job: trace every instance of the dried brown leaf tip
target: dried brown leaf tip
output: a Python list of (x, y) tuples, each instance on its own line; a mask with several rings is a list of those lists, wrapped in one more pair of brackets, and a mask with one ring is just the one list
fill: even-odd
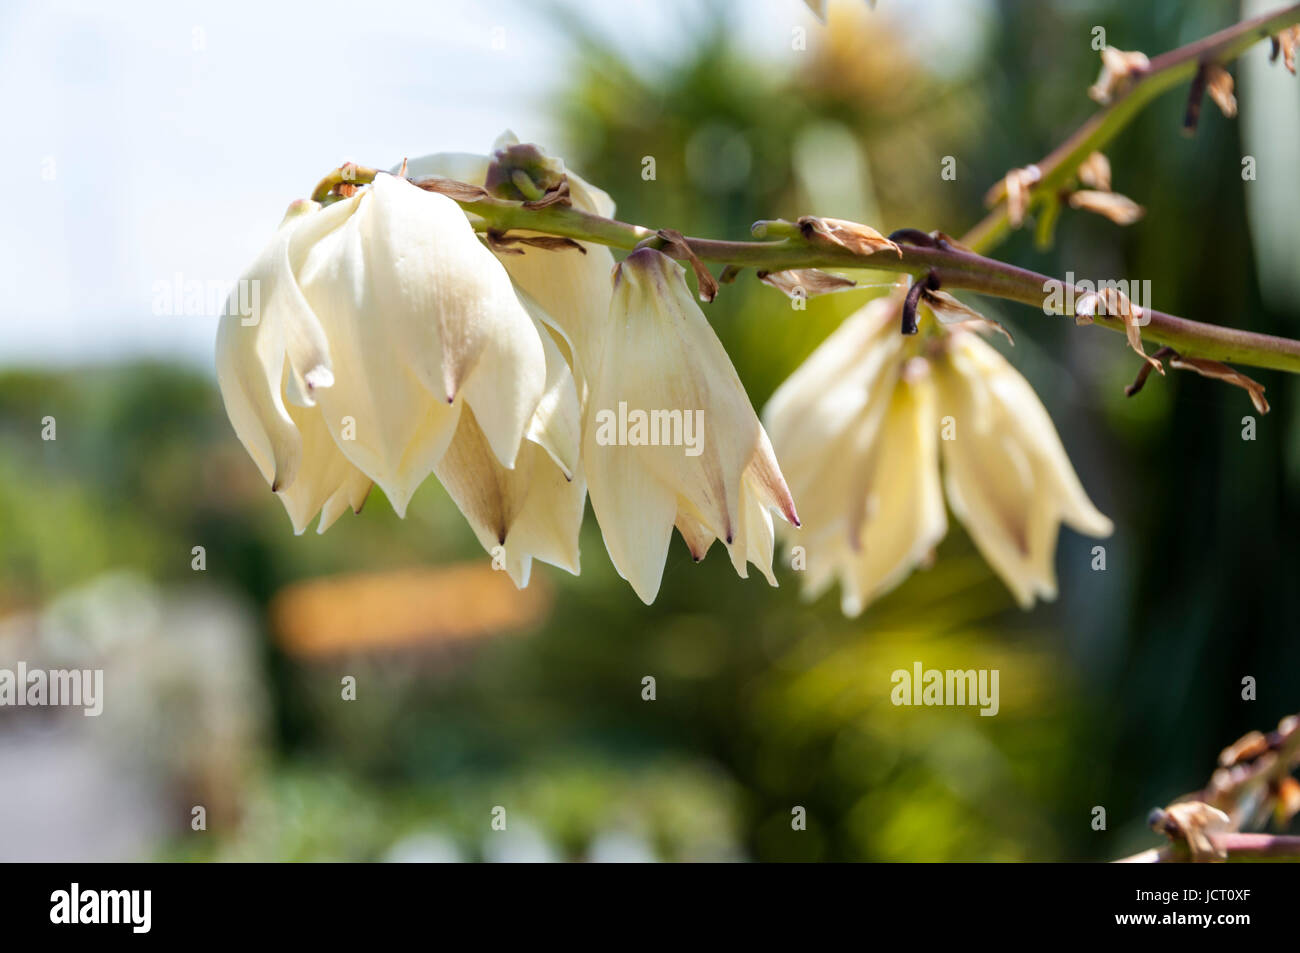
[[(1205, 359), (1182, 356), (1172, 348), (1166, 346), (1159, 349), (1151, 356), (1143, 355), (1149, 363), (1141, 368), (1133, 384), (1127, 387), (1125, 393), (1131, 397), (1141, 391), (1153, 365), (1163, 373), (1160, 361), (1166, 357), (1174, 369), (1191, 371), (1208, 378), (1222, 381), (1246, 390), (1256, 410), (1261, 414), (1268, 414), (1270, 406), (1264, 395), (1263, 385), (1221, 362)], [(1221, 764), (1229, 764), (1222, 760), (1238, 746), (1245, 746), (1253, 736), (1248, 735), (1220, 754)], [(1247, 756), (1242, 754), (1240, 760)]]
[(1237, 103), (1233, 92), (1234, 84), (1231, 74), (1219, 64), (1212, 62), (1205, 62), (1200, 65), (1189, 90), (1187, 106), (1183, 125), (1185, 134), (1193, 134), (1199, 123), (1202, 101), (1206, 92), (1227, 118), (1234, 118), (1237, 112)]
[(1141, 219), (1145, 213), (1145, 208), (1126, 196), (1117, 193), (1092, 189), (1081, 189), (1070, 193), (1068, 201), (1071, 207), (1101, 215), (1118, 225), (1130, 225)]
[(781, 291), (791, 298), (806, 298), (844, 290), (857, 286), (854, 280), (816, 269), (791, 269), (774, 272), (758, 270), (757, 277), (763, 282)]
[(489, 193), (483, 188), (454, 180), (438, 177), (429, 176), (411, 180), (414, 185), (424, 190), (444, 195), (457, 201), (477, 201), (491, 197)]
[(718, 281), (698, 257), (681, 232), (671, 229), (660, 229), (657, 233), (657, 237), (663, 244), (665, 252), (675, 259), (688, 261), (696, 275), (700, 300), (706, 302), (713, 301), (719, 289)]
[(1262, 731), (1254, 730), (1244, 735), (1231, 745), (1221, 751), (1219, 758), (1219, 764), (1224, 767), (1231, 767), (1244, 761), (1252, 760), (1267, 751), (1269, 747), (1267, 736)]
[(1077, 169), (1078, 180), (1085, 187), (1069, 193), (1065, 198), (1070, 207), (1101, 215), (1118, 225), (1129, 225), (1141, 219), (1145, 213), (1145, 209), (1128, 197), (1111, 191), (1111, 168), (1108, 160), (1101, 152), (1092, 152)]
[(1211, 99), (1215, 102), (1225, 117), (1232, 118), (1237, 115), (1237, 104), (1234, 93), (1234, 83), (1232, 75), (1224, 68), (1216, 63), (1206, 64), (1206, 90)]
[(859, 255), (871, 255), (887, 249), (892, 250), (901, 258), (903, 254), (897, 244), (874, 229), (862, 224), (844, 220), (803, 216), (796, 221), (806, 240), (815, 238), (835, 244)]
[(1172, 840), (1185, 842), (1194, 862), (1221, 861), (1226, 859), (1226, 852), (1215, 846), (1209, 835), (1216, 832), (1228, 831), (1231, 827), (1231, 820), (1224, 812), (1200, 801), (1185, 801), (1169, 805), (1166, 809), (1155, 809), (1148, 820), (1152, 829), (1167, 836)]
[(999, 322), (989, 318), (966, 305), (950, 294), (941, 290), (933, 290), (926, 288), (921, 293), (921, 299), (928, 307), (938, 321), (950, 329), (974, 331), (982, 334), (999, 333), (1013, 346), (1015, 342), (1008, 330)]
[(1275, 809), (1275, 817), (1277, 826), (1281, 829), (1287, 828), (1300, 811), (1300, 782), (1292, 777), (1285, 777), (1278, 782), (1275, 793), (1276, 800)]
[(1097, 80), (1088, 90), (1088, 96), (1101, 105), (1109, 105), (1114, 99), (1128, 90), (1134, 82), (1150, 69), (1150, 61), (1146, 55), (1138, 51), (1124, 51), (1108, 46), (1101, 51), (1102, 67)]
[(1032, 165), (1011, 170), (985, 197), (986, 204), (992, 206), (1002, 199), (1006, 200), (1008, 220), (1013, 228), (1019, 228), (1023, 223), (1029, 207), (1032, 187), (1042, 179), (1042, 173), (1038, 166)]
[(1081, 183), (1087, 188), (1107, 192), (1111, 191), (1111, 167), (1109, 161), (1105, 155), (1098, 151), (1093, 151), (1080, 165), (1078, 169), (1078, 177)]
[(1187, 357), (1174, 354), (1170, 359), (1170, 366), (1182, 370), (1191, 370), (1202, 376), (1222, 381), (1246, 390), (1256, 410), (1261, 414), (1267, 414), (1271, 408), (1264, 396), (1264, 389), (1263, 385), (1221, 362), (1198, 358)]
[(517, 246), (526, 246), (555, 251), (574, 249), (585, 255), (587, 250), (578, 242), (568, 238), (543, 235), (533, 235), (525, 236), (509, 235), (499, 230), (489, 229), (486, 234), (487, 240), (494, 250), (507, 254), (524, 254), (523, 249)]
[(1300, 43), (1300, 25), (1295, 25), (1272, 37), (1271, 61), (1276, 61), (1280, 52), (1282, 56), (1285, 68), (1294, 75), (1296, 74), (1296, 50)]
[(543, 209), (556, 204), (571, 205), (571, 200), (569, 183), (566, 177), (556, 186), (546, 191), (540, 199), (523, 201), (523, 207), (529, 209)]

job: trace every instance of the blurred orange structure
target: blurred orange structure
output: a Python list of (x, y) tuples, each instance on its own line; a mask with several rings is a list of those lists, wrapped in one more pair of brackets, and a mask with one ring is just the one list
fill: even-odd
[(298, 658), (313, 659), (355, 653), (460, 644), (488, 636), (523, 630), (540, 623), (549, 613), (553, 600), (552, 592), (539, 577), (525, 589), (517, 590), (507, 575), (479, 562), (416, 568), (381, 573), (352, 574), (311, 580), (284, 587), (273, 599), (269, 610), (275, 639), (287, 653)]

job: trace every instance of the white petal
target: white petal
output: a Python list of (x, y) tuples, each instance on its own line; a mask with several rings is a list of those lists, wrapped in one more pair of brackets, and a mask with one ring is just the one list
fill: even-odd
[(967, 528), (983, 556), (1003, 580), (1023, 608), (1030, 608), (1036, 599), (1053, 599), (1057, 591), (1054, 562), (1060, 521), (1063, 517), (1080, 529), (1105, 535), (1112, 524), (1095, 509), (1080, 486), (1048, 415), (1030, 386), (994, 349), (971, 334), (955, 335), (938, 377), (943, 404), (940, 413), (955, 418), (955, 439), (943, 441), (946, 490), (954, 512)]
[(631, 455), (598, 451), (616, 450), (621, 448), (597, 447), (589, 434), (584, 441), (584, 458), (592, 507), (600, 527), (611, 560), (620, 576), (629, 582), (638, 596), (648, 605), (654, 601), (659, 588), (678, 508), (675, 494), (656, 479)]
[(568, 479), (572, 478), (579, 468), (581, 436), (581, 414), (577, 392), (572, 372), (555, 340), (546, 328), (539, 325), (537, 329), (544, 348), (546, 363), (546, 384), (527, 431), (527, 438), (543, 447)]
[(359, 508), (371, 486), (371, 481), (346, 458), (338, 448), (319, 413), (313, 408), (300, 408), (290, 404), (288, 410), (302, 437), (302, 460), (295, 479), (279, 489), (278, 494), (290, 517), (295, 533), (302, 534), (313, 518), (320, 514), (318, 532), (323, 533), (347, 507)]
[(946, 533), (947, 525), (939, 474), (939, 453), (932, 380), (928, 374), (904, 375), (895, 390), (883, 425), (871, 470), (866, 474), (862, 521), (857, 530), (857, 547), (849, 555), (842, 574), (844, 612), (854, 616), (869, 603), (897, 586), (933, 549)]
[(294, 480), (302, 444), (284, 403), (283, 388), (306, 403), (308, 374), (320, 379), (329, 372), (330, 356), (324, 333), (302, 294), (290, 262), (290, 243), (300, 229), (315, 234), (320, 228), (321, 214), (314, 202), (294, 204), (269, 244), (239, 280), (255, 307), (248, 316), (238, 313), (238, 291), (234, 292), (219, 322), (216, 346), (217, 375), (225, 406), (237, 434), (268, 482), (277, 487)]
[(779, 508), (790, 520), (795, 518), (789, 494), (768, 442), (729, 359), (684, 283), (681, 267), (657, 251), (643, 249), (630, 255), (621, 268), (609, 316), (610, 327), (592, 386), (584, 426), (583, 454), (593, 506), (615, 566), (648, 603), (657, 591), (672, 526), (678, 523), (694, 555), (701, 556), (711, 538), (720, 538), (730, 547), (741, 571), (752, 549), (763, 566), (762, 519), (746, 514), (755, 538), (742, 540), (742, 505), (748, 492), (758, 506)]
[[(464, 153), (438, 153), (407, 160), (406, 173), (408, 178), (438, 177), (481, 186), (485, 180), (490, 159), (486, 156)], [(401, 163), (389, 170), (395, 175), (400, 171)]]
[[(478, 241), (458, 205), (447, 198), (420, 190), (391, 176), (380, 175), (372, 187), (361, 192), (357, 210), (341, 226), (311, 246), (301, 269), (302, 285), (340, 359), (335, 362), (333, 386), (317, 395), (319, 406), (344, 452), (382, 487), (400, 513), (454, 434), (462, 399), (471, 406), (494, 451), (505, 465), (511, 465), (545, 384), (545, 356), (538, 332), (496, 260)], [(354, 423), (353, 439), (348, 440), (346, 417)]]
[(543, 448), (529, 440), (524, 443), (513, 469), (505, 469), (492, 451), (471, 410), (463, 414), (455, 437), (434, 471), (473, 528), (485, 550), (501, 560), (513, 580), (522, 588), (528, 583), (532, 558), (536, 558), (577, 574), (579, 570), (578, 538), (585, 504), (585, 486), (580, 476), (568, 481)]

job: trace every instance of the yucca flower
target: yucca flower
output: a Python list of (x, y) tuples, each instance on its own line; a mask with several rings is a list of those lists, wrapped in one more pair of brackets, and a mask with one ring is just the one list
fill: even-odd
[[(1095, 537), (1109, 535), (1112, 527), (1085, 495), (1048, 416), (1029, 384), (996, 350), (967, 328), (935, 326), (929, 340), (898, 334), (904, 287), (852, 314), (774, 394), (763, 415), (794, 494), (802, 501), (804, 527), (791, 540), (806, 552), (805, 594), (816, 597), (838, 579), (844, 613), (855, 616), (927, 560), (947, 531), (940, 480), (941, 460), (947, 501), (984, 556), (1024, 608), (1056, 594), (1053, 560), (1061, 521)], [(947, 315), (957, 307), (938, 297), (934, 306)], [(961, 318), (974, 314), (960, 306)]]
[(658, 591), (673, 527), (678, 529), (698, 562), (715, 539), (722, 539), (741, 578), (752, 561), (774, 586), (772, 510), (797, 525), (794, 505), (769, 442), (729, 358), (687, 287), (682, 266), (648, 246), (633, 252), (617, 269), (604, 346), (589, 368), (590, 392), (584, 427), (583, 454), (592, 504), (614, 566), (646, 603), (652, 602)]
[(574, 574), (579, 574), (579, 535), (585, 508), (586, 485), (579, 461), (581, 414), (572, 375), (555, 342), (543, 329), (542, 340), (546, 350), (547, 384), (512, 468), (505, 468), (493, 452), (471, 408), (463, 410), (454, 438), (433, 471), (471, 525), (482, 546), (493, 556), (494, 565), (506, 571), (518, 587), (527, 586), (534, 557)]
[(401, 179), (384, 174), (326, 208), (311, 202), (296, 202), (270, 244), (242, 279), (260, 287), (260, 306), (248, 321), (232, 311), (221, 319), (217, 341), (217, 374), (228, 413), (239, 437), (270, 484), (283, 499), (298, 532), (322, 506), (322, 531), (347, 502), (358, 506), (370, 481), (380, 484), (400, 516), (416, 488), (448, 451), (464, 411), (470, 410), (485, 445), (502, 468), (513, 467), (547, 386), (547, 360), (542, 331), (499, 263), (480, 242), (459, 206), (448, 198), (420, 190)]
[[(698, 562), (716, 538), (724, 540), (738, 573), (745, 578), (752, 561), (772, 584), (773, 530), (769, 506), (794, 519), (794, 509), (766, 438), (730, 362), (686, 286), (681, 267), (655, 250), (636, 251), (618, 270), (613, 286), (614, 259), (608, 247), (585, 243), (579, 248), (539, 248), (520, 243), (493, 250), (526, 299), (535, 303), (566, 352), (579, 395), (584, 435), (580, 468), (610, 555), (619, 572), (647, 604), (656, 597), (673, 527), (677, 527)], [(508, 132), (496, 142), (492, 155), (438, 154), (407, 160), (406, 175), (414, 180), (433, 175), (483, 187), (499, 198), (527, 198), (515, 192), (516, 172), (526, 174), (538, 193), (566, 179), (571, 206), (596, 215), (613, 216), (614, 205), (609, 196), (533, 145), (520, 145)], [(685, 446), (618, 443), (617, 432), (605, 443), (602, 428), (621, 406), (684, 424), (688, 419), (703, 428), (697, 457)], [(480, 538), (489, 545), (492, 522), (481, 520)], [(472, 486), (466, 481), (458, 498), (472, 496)], [(531, 232), (514, 230), (509, 236), (528, 238)], [(581, 512), (581, 499), (575, 508), (563, 508), (568, 515)]]
[[(580, 248), (539, 248), (520, 243), (494, 252), (515, 283), (536, 302), (566, 345), (580, 394), (586, 390), (586, 366), (604, 345), (600, 336), (606, 326), (611, 292), (610, 278), (615, 262), (608, 246), (579, 242)], [(495, 141), (491, 155), (439, 153), (408, 160), (405, 173), (412, 179), (433, 175), (491, 189), (499, 194), (512, 192), (508, 170), (525, 163), (548, 180), (536, 184), (541, 188), (564, 179), (567, 183), (570, 204), (576, 209), (604, 217), (612, 217), (616, 206), (608, 194), (565, 167), (563, 160), (546, 154), (535, 145), (521, 144), (508, 130)], [(525, 238), (537, 234), (515, 229), (510, 235)]]

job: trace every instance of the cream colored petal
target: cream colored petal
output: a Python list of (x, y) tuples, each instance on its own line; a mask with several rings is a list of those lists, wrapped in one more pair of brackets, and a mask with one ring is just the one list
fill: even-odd
[[(317, 231), (321, 215), (315, 203), (295, 202), (269, 244), (242, 277), (219, 322), (216, 346), (216, 371), (225, 406), (237, 435), (268, 482), (277, 487), (295, 478), (302, 445), (284, 402), (285, 378), (291, 394), (306, 402), (306, 377), (326, 383), (331, 379), (329, 348), (322, 328), (300, 291), (290, 261), (290, 242), (299, 230)], [(247, 315), (239, 313), (240, 294), (255, 307)]]
[(864, 517), (857, 534), (858, 546), (851, 549), (842, 571), (842, 607), (847, 615), (858, 615), (866, 605), (897, 586), (934, 548), (946, 534), (947, 524), (939, 475), (938, 432), (933, 383), (923, 364), (916, 362), (903, 376), (895, 389), (882, 429), (873, 466), (866, 479)]
[(939, 375), (943, 404), (940, 413), (954, 416), (955, 439), (943, 442), (946, 488), (953, 511), (966, 526), (978, 549), (1025, 609), (1037, 599), (1053, 599), (1057, 591), (1054, 564), (1059, 525), (1062, 518), (1084, 531), (1103, 535), (1110, 532), (1111, 522), (1097, 512), (1082, 490), (1047, 413), (1027, 382), (991, 347), (970, 335), (953, 338), (949, 359)]
[[(437, 153), (407, 160), (406, 173), (408, 178), (435, 177), (446, 178), (474, 185), (482, 186), (485, 181), (490, 158), (486, 156), (467, 153)], [(399, 171), (402, 164), (398, 163), (390, 170), (395, 176)]]
[(575, 360), (574, 375), (581, 394), (598, 373), (609, 323), (609, 311), (612, 292), (611, 281), (615, 261), (608, 247), (583, 243), (584, 253), (576, 249), (551, 250), (518, 245), (521, 254), (501, 254), (498, 258), (516, 284), (538, 304), (547, 315), (547, 324), (557, 329), (568, 342)]
[(401, 296), (395, 288), (379, 289), (366, 261), (376, 250), (367, 247), (364, 220), (372, 210), (372, 194), (366, 190), (356, 211), (346, 222), (306, 250), (300, 273), (303, 290), (340, 358), (334, 365), (332, 386), (316, 392), (316, 403), (338, 446), (352, 462), (379, 484), (399, 514), (403, 514), (409, 499), (452, 438), (461, 404), (450, 406), (411, 369), (409, 361), (420, 359), (395, 322), (408, 315), (409, 308), (393, 307), (393, 299)]
[(566, 173), (570, 184), (570, 190), (573, 206), (580, 210), (607, 218), (612, 218), (616, 210), (615, 202), (608, 193), (592, 184), (569, 169)]
[(318, 403), (342, 451), (382, 487), (399, 513), (446, 447), (454, 432), (463, 400), (474, 407), (478, 421), (502, 463), (511, 465), (545, 384), (545, 358), (539, 334), (501, 267), (479, 242), (455, 202), (382, 174), (373, 186), (358, 193), (356, 210), (342, 225), (316, 241), (305, 254), (301, 272), (302, 287), (338, 354), (332, 386), (316, 393)]
[(740, 578), (748, 578), (747, 563), (754, 563), (771, 586), (777, 586), (772, 566), (774, 551), (774, 527), (769, 507), (762, 498), (762, 494), (753, 484), (752, 480), (747, 475), (742, 488), (740, 530), (733, 544), (728, 547), (733, 565)]
[[(711, 532), (730, 543), (738, 529), (741, 477), (762, 444), (762, 430), (731, 362), (685, 284), (682, 267), (657, 251), (642, 248), (623, 263), (611, 308), (611, 328), (598, 384), (592, 390), (590, 413), (619, 416), (621, 404), (631, 412), (680, 414), (682, 422), (677, 445), (600, 447), (601, 451), (633, 456), (675, 494), (690, 500)], [(692, 413), (697, 445), (687, 451), (686, 412)]]
[(834, 572), (818, 573), (816, 567), (834, 563), (823, 559), (836, 540), (847, 539), (854, 528), (849, 526), (850, 511), (861, 510), (862, 474), (869, 469), (871, 453), (898, 378), (903, 340), (899, 328), (903, 295), (896, 293), (874, 300), (849, 317), (777, 391), (764, 410), (764, 419), (794, 499), (798, 500), (802, 527), (796, 536), (808, 554), (809, 569), (801, 575), (806, 594), (820, 591), (833, 581)]
[(988, 392), (1017, 433), (1019, 442), (1026, 450), (1037, 476), (1051, 488), (1051, 495), (1057, 502), (1061, 518), (1079, 532), (1098, 537), (1109, 536), (1113, 530), (1113, 523), (1097, 509), (1086, 493), (1071, 463), (1050, 416), (1029, 383), (995, 348), (973, 335), (963, 335), (958, 347), (990, 382)]
[(527, 430), (527, 438), (543, 447), (569, 480), (577, 473), (580, 465), (581, 425), (581, 412), (572, 372), (553, 337), (543, 326), (536, 329), (543, 344), (546, 363), (546, 381), (545, 388)]
[(393, 326), (411, 351), (412, 369), (431, 392), (443, 394), (449, 403), (463, 390), (488, 441), (503, 464), (510, 467), (545, 385), (546, 367), (541, 337), (504, 271), (478, 239), (457, 204), (444, 196), (424, 192), (397, 178), (383, 174), (376, 179), (371, 214), (362, 219), (368, 268), (375, 293), (367, 304)]
[(588, 427), (584, 435), (583, 456), (592, 508), (599, 524), (610, 559), (622, 578), (626, 579), (643, 602), (650, 605), (657, 595), (678, 509), (676, 494), (662, 484), (633, 454), (619, 452), (628, 448), (598, 445), (594, 428)]
[[(904, 340), (899, 331), (902, 297), (892, 294), (872, 301), (846, 319), (773, 394), (763, 411), (763, 421), (786, 471), (796, 469), (800, 460), (822, 457), (828, 441), (850, 429), (872, 397), (891, 390)], [(808, 487), (787, 471), (796, 499), (802, 499)]]
[(543, 448), (529, 440), (523, 443), (514, 469), (506, 469), (497, 459), (471, 411), (463, 413), (455, 437), (434, 471), (471, 525), (484, 548), (501, 563), (519, 587), (527, 586), (534, 557), (576, 574), (579, 570), (578, 539), (585, 501), (585, 487), (580, 476), (568, 481)]
[(694, 561), (698, 563), (704, 559), (709, 549), (716, 538), (703, 523), (698, 514), (689, 502), (679, 497), (677, 501), (677, 511), (675, 525), (687, 546)]
[(348, 509), (359, 514), (373, 486), (373, 482), (362, 472), (354, 469), (342, 486), (329, 497), (322, 508), (316, 532), (323, 534)]
[[(569, 343), (577, 362), (573, 368), (580, 396), (585, 392), (587, 378), (595, 371), (590, 365), (601, 351), (608, 314), (614, 258), (607, 246), (582, 243), (585, 253), (576, 249), (550, 250), (516, 245), (517, 254), (500, 254), (498, 258), (514, 280), (546, 312), (546, 323), (560, 332)], [(408, 177), (438, 176), (483, 186), (492, 157), (457, 153), (441, 153), (408, 161)], [(616, 207), (607, 193), (568, 170), (572, 207), (610, 218)], [(507, 130), (493, 146), (494, 150), (518, 143), (516, 137)], [(540, 234), (517, 229), (510, 234), (525, 237)]]
[(311, 520), (320, 514), (318, 532), (324, 532), (348, 506), (359, 509), (372, 482), (347, 459), (337, 447), (324, 421), (316, 409), (299, 407), (289, 404), (288, 411), (301, 435), (302, 443), (302, 459), (296, 478), (278, 490), (278, 494), (289, 515), (296, 534), (302, 534)]

